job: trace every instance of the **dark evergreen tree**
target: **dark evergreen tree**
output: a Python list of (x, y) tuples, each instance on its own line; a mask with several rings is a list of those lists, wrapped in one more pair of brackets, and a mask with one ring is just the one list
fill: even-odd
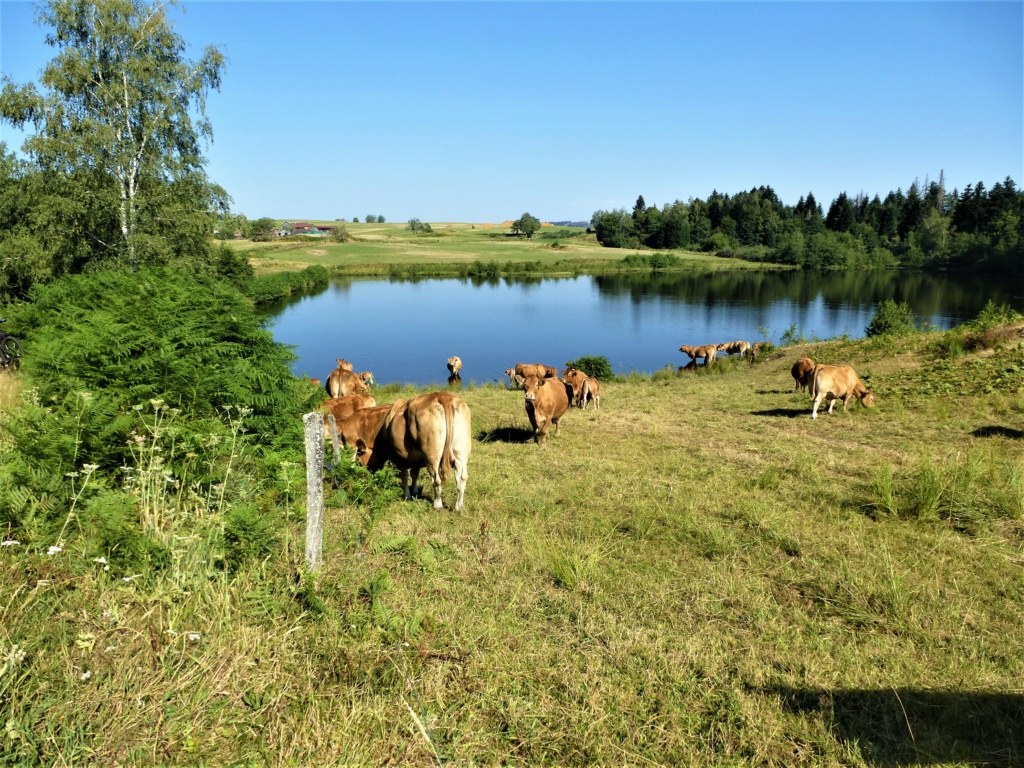
[(844, 191), (833, 201), (828, 212), (825, 222), (826, 227), (830, 230), (837, 232), (849, 232), (855, 222), (855, 214), (853, 205)]

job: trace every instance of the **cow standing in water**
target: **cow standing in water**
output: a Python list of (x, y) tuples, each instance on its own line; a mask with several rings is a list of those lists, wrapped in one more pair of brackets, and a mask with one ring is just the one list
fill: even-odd
[(453, 378), (461, 377), (462, 361), (458, 356), (453, 356), (447, 359), (447, 368), (449, 372), (449, 376)]
[(682, 345), (679, 350), (689, 356), (694, 363), (699, 358), (703, 358), (705, 367), (715, 361), (718, 349), (716, 344), (699, 346)]

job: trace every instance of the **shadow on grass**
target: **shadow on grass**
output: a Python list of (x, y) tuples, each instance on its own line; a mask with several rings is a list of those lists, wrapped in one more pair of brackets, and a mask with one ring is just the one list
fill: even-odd
[(885, 768), (955, 763), (995, 766), (1024, 766), (1024, 694), (1016, 693), (921, 690), (908, 688), (880, 690), (830, 690), (779, 685), (766, 687), (761, 693), (779, 697), (785, 710), (796, 713), (816, 713), (823, 717), (826, 725), (839, 739), (858, 748), (869, 765)]
[(477, 435), (477, 439), (481, 442), (525, 443), (533, 440), (533, 431), (528, 429), (508, 426), (509, 427), (499, 427), (489, 430), (481, 430)]
[(809, 417), (810, 412), (809, 408), (777, 408), (752, 412), (752, 415), (795, 418), (800, 417)]
[(998, 425), (980, 427), (970, 433), (976, 437), (994, 437), (999, 436), (1014, 439), (1024, 439), (1024, 430), (1016, 429)]

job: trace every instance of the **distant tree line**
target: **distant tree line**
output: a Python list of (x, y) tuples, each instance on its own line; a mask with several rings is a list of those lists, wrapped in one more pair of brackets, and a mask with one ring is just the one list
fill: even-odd
[(691, 249), (717, 252), (719, 256), (796, 265), (807, 268), (847, 268), (871, 266), (1024, 273), (1024, 195), (1009, 177), (987, 189), (983, 182), (946, 193), (941, 180), (891, 192), (884, 197), (840, 194), (825, 212), (811, 192), (794, 206), (784, 205), (772, 188), (764, 186), (730, 196), (714, 191), (708, 198), (648, 207), (641, 194), (632, 210), (595, 211), (590, 224), (602, 246), (624, 248)]

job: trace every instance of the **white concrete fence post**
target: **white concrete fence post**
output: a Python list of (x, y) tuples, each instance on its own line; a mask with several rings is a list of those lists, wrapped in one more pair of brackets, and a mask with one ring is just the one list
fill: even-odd
[(306, 413), (303, 418), (304, 423), (307, 484), (307, 514), (305, 559), (307, 568), (312, 572), (319, 571), (322, 561), (323, 517), (324, 426), (324, 420), (321, 412)]

